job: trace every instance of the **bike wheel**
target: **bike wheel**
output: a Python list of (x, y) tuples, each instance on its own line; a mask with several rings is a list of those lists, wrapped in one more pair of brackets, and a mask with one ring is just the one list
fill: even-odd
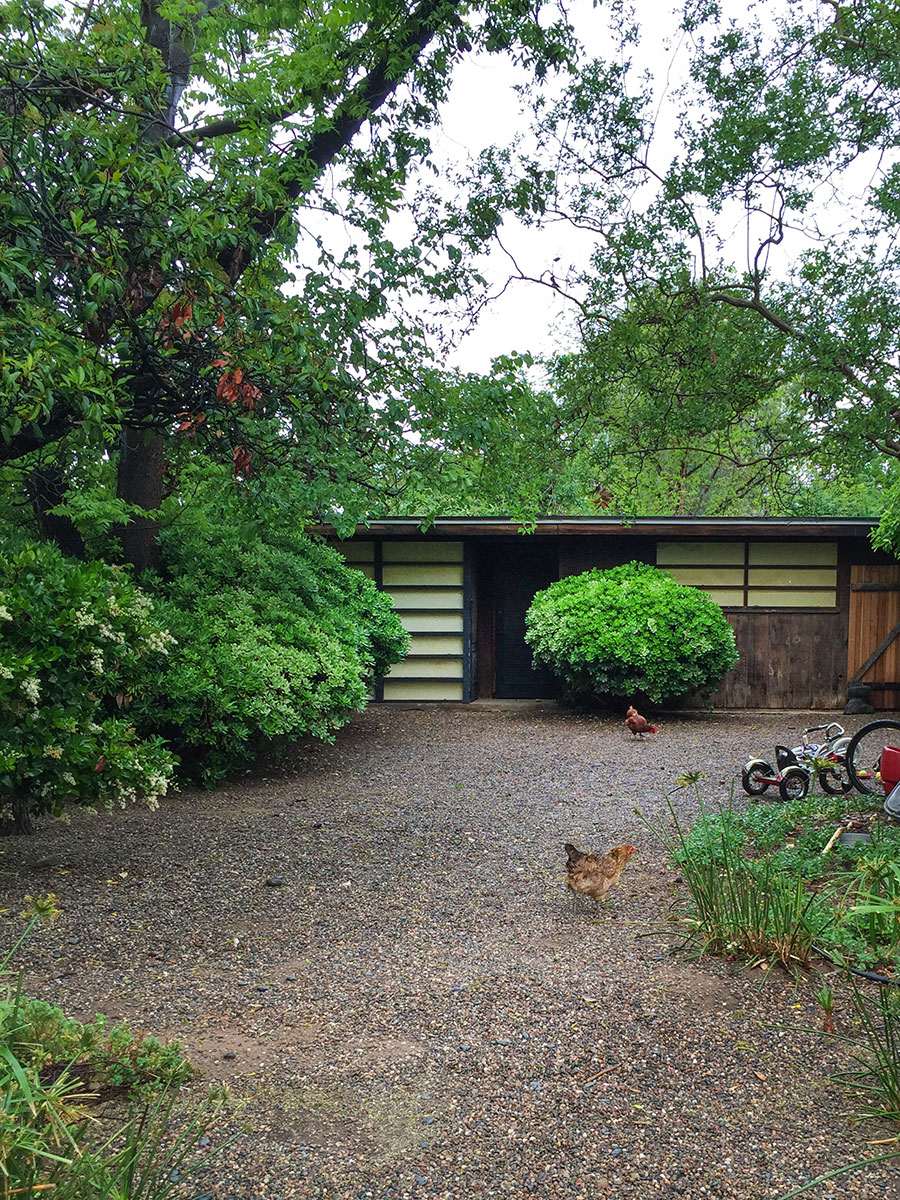
[(755, 796), (763, 794), (769, 788), (769, 781), (773, 778), (775, 773), (771, 765), (763, 760), (750, 760), (742, 770), (742, 788), (748, 795)]
[(863, 726), (851, 739), (846, 751), (845, 761), (850, 780), (855, 788), (865, 794), (883, 794), (881, 779), (881, 755), (886, 745), (900, 744), (900, 721), (889, 719), (881, 719)]
[(819, 784), (825, 793), (833, 796), (847, 794), (852, 790), (853, 784), (844, 764), (837, 764), (832, 768), (820, 771), (818, 775)]
[(808, 793), (810, 782), (810, 774), (800, 767), (789, 767), (783, 772), (779, 787), (779, 793), (783, 801), (788, 802), (804, 798)]

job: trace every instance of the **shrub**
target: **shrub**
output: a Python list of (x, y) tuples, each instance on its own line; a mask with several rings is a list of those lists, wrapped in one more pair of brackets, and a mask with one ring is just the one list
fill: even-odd
[(165, 622), (178, 640), (178, 651), (144, 686), (132, 712), (141, 730), (164, 735), (180, 755), (184, 772), (209, 784), (250, 761), (270, 741), (311, 735), (326, 740), (366, 704), (372, 679), (404, 656), (409, 640), (387, 597), (358, 571), (347, 567), (336, 552), (291, 528), (273, 529), (223, 513), (222, 519), (211, 523), (206, 509), (203, 523), (185, 518), (164, 535), (160, 573), (143, 577)]
[(124, 569), (65, 558), (55, 546), (24, 543), (17, 548), (0, 544), (0, 820), (24, 831), (35, 813), (58, 814), (67, 802), (112, 807), (140, 798), (153, 807), (167, 788), (174, 761), (158, 738), (140, 740), (131, 721), (122, 718), (122, 711), (149, 664), (163, 662), (172, 640), (155, 615), (151, 601), (137, 589)]
[[(11, 958), (39, 920), (52, 921), (59, 913), (54, 895), (31, 900), (31, 920), (20, 938), (0, 961), (0, 1198), (51, 1195), (60, 1200), (127, 1200), (174, 1200), (185, 1195), (185, 1182), (200, 1172), (236, 1135), (211, 1148), (207, 1134), (225, 1106), (226, 1094), (216, 1091), (198, 1102), (185, 1104), (180, 1094), (182, 1082), (191, 1072), (176, 1043), (164, 1047), (151, 1037), (137, 1043), (123, 1024), (106, 1036), (103, 1017), (85, 1026), (67, 1018), (58, 1007), (22, 997), (22, 973), (10, 969)], [(93, 1118), (90, 1106), (101, 1099), (122, 1107), (122, 1123), (112, 1131)]]
[(677, 584), (670, 576), (646, 564), (635, 562), (608, 570), (593, 570), (555, 582), (535, 596), (526, 616), (526, 641), (531, 645), (536, 663), (548, 667), (563, 683), (569, 695), (575, 698), (645, 698), (653, 702), (682, 699), (689, 691), (712, 692), (737, 659), (733, 632), (719, 606), (700, 590)]

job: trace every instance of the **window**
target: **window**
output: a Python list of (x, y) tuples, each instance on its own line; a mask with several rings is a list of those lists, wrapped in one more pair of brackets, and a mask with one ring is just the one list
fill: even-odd
[(721, 606), (752, 607), (808, 607), (827, 608), (837, 606), (837, 544), (832, 542), (734, 542), (691, 541), (687, 542), (662, 542), (657, 545), (657, 566), (672, 575), (677, 582), (701, 588)]

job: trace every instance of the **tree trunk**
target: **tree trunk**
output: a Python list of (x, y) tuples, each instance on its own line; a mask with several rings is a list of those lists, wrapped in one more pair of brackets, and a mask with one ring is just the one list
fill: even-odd
[[(121, 432), (118, 471), (117, 497), (151, 512), (159, 508), (163, 499), (164, 434), (125, 426)], [(119, 531), (125, 561), (131, 564), (137, 574), (155, 565), (159, 555), (159, 521), (152, 517), (136, 516)]]
[(7, 803), (11, 812), (10, 816), (0, 818), (0, 836), (23, 835), (30, 835), (33, 831), (33, 824), (30, 804), (27, 797), (16, 791), (8, 794)]
[(65, 555), (83, 560), (85, 556), (85, 544), (80, 534), (68, 517), (55, 515), (49, 511), (64, 500), (67, 485), (63, 471), (57, 466), (43, 466), (32, 471), (27, 478), (27, 489), (42, 541), (54, 541)]

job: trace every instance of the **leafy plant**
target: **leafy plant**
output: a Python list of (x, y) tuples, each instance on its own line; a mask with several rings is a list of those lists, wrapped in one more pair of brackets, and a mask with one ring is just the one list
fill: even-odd
[[(28, 925), (0, 963), (0, 983), (4, 994), (0, 1009), (0, 1200), (50, 1193), (58, 1200), (164, 1200), (183, 1193), (182, 1183), (203, 1169), (237, 1134), (208, 1150), (205, 1135), (222, 1111), (228, 1098), (220, 1088), (199, 1102), (185, 1105), (179, 1091), (190, 1070), (177, 1045), (162, 1046), (153, 1038), (136, 1043), (123, 1024), (106, 1037), (103, 1017), (86, 1027), (66, 1018), (58, 1007), (24, 998), (21, 989), (21, 973), (10, 969), (11, 958), (39, 921), (52, 921), (59, 912), (54, 895), (29, 899)], [(99, 1138), (91, 1110), (96, 1082), (115, 1077), (116, 1067), (124, 1071), (119, 1082), (130, 1090), (125, 1118), (110, 1137)], [(153, 1077), (158, 1082), (151, 1095), (144, 1084)]]
[[(689, 829), (675, 819), (671, 831), (658, 819), (652, 829), (679, 866), (692, 897), (694, 939), (705, 938), (705, 948), (714, 953), (758, 954), (767, 937), (778, 932), (777, 943), (790, 945), (792, 956), (808, 962), (810, 946), (818, 946), (845, 961), (865, 967), (879, 967), (900, 962), (900, 866), (900, 829), (873, 821), (871, 842), (848, 846), (836, 843), (826, 856), (822, 851), (834, 823), (842, 819), (847, 807), (847, 796), (810, 796), (785, 804), (757, 803), (741, 811), (728, 806), (717, 812), (702, 812)], [(862, 811), (877, 804), (858, 796), (853, 805)], [(795, 938), (791, 932), (795, 920), (802, 925)], [(796, 946), (806, 947), (799, 955)]]
[(54, 545), (0, 544), (0, 818), (21, 830), (28, 830), (33, 814), (58, 814), (66, 804), (121, 806), (139, 799), (153, 807), (168, 788), (174, 761), (158, 737), (139, 738), (132, 722), (121, 716), (127, 700), (151, 670), (164, 660), (174, 640), (160, 622), (148, 597), (136, 588), (124, 569), (65, 558)]
[(562, 680), (569, 694), (577, 698), (604, 697), (630, 698), (645, 697), (654, 702), (683, 698), (689, 691), (711, 692), (737, 660), (734, 635), (720, 607), (700, 590), (677, 584), (670, 576), (647, 564), (636, 562), (604, 571), (593, 570), (557, 581), (536, 595), (526, 615), (526, 641), (531, 645), (535, 661), (549, 668)]
[(748, 956), (752, 960), (768, 960), (789, 967), (809, 962), (814, 942), (832, 917), (816, 896), (806, 893), (801, 880), (792, 880), (775, 869), (768, 858), (755, 863), (745, 859), (743, 839), (735, 836), (735, 814), (727, 809), (720, 825), (708, 814), (703, 815), (701, 838), (694, 842), (669, 802), (668, 809), (673, 824), (669, 829), (661, 818), (645, 819), (645, 824), (678, 864), (690, 896), (683, 918), (687, 939), (700, 953)]
[(179, 641), (177, 651), (144, 678), (130, 714), (143, 733), (162, 735), (180, 754), (183, 772), (210, 784), (249, 760), (272, 740), (310, 736), (327, 740), (366, 704), (373, 678), (405, 655), (410, 640), (389, 601), (362, 573), (347, 567), (335, 551), (302, 535), (295, 521), (278, 527), (233, 500), (210, 497), (204, 505), (186, 513), (164, 534), (162, 570), (142, 577), (161, 616)]

